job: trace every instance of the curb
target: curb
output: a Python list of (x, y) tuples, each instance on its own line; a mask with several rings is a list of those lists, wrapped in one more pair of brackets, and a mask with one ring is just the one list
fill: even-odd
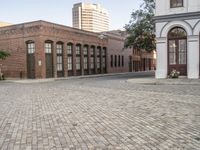
[(154, 75), (154, 71), (145, 71), (141, 72), (129, 72), (117, 73), (101, 74), (80, 76), (76, 76), (66, 77), (58, 78), (42, 79), (8, 79), (3, 82), (16, 83), (22, 83), (26, 84), (31, 83), (43, 83), (57, 81), (63, 80), (78, 79), (96, 78), (104, 77), (109, 76), (115, 76), (122, 75), (131, 74), (135, 75), (133, 74), (137, 75), (142, 73), (146, 73), (150, 75), (152, 75), (150, 74)]
[(200, 79), (177, 79), (179, 80), (175, 79), (157, 79), (147, 78), (145, 79), (139, 78), (137, 79), (128, 79), (127, 82), (134, 84), (152, 85), (200, 85)]

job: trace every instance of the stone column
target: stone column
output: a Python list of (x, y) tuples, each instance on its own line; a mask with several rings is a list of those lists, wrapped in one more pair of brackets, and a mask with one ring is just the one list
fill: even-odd
[(188, 38), (187, 55), (187, 64), (188, 78), (192, 79), (196, 79), (199, 78), (199, 37), (197, 36), (189, 36)]
[(157, 63), (156, 78), (167, 78), (167, 74), (168, 70), (167, 61), (168, 56), (167, 51), (168, 51), (167, 48), (167, 38), (157, 38), (156, 48), (157, 52)]

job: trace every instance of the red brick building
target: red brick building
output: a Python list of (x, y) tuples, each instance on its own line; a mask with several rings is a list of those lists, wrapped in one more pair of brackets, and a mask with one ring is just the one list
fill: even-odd
[(113, 35), (108, 33), (103, 36), (102, 33), (95, 33), (81, 30), (65, 26), (43, 21), (32, 22), (9, 26), (0, 28), (0, 50), (10, 51), (11, 56), (0, 62), (2, 70), (6, 77), (19, 78), (51, 78), (73, 76), (96, 74), (127, 72), (129, 71), (129, 57), (133, 52), (129, 49), (124, 50), (124, 37)]
[(132, 51), (132, 55), (130, 57), (130, 71), (133, 72), (144, 71), (155, 70), (156, 68), (156, 53), (155, 51), (149, 52), (148, 52), (144, 50), (139, 50), (133, 49)]
[[(129, 59), (124, 60), (126, 61), (125, 64), (129, 66), (125, 69), (129, 69), (126, 71), (133, 72), (144, 71), (155, 70), (156, 62), (156, 51), (148, 52), (144, 50), (138, 50), (134, 49), (131, 47), (125, 49), (124, 46), (124, 42), (127, 35), (128, 34), (124, 31), (118, 30), (114, 30), (112, 31), (106, 32), (105, 34), (112, 37), (112, 39), (110, 39), (109, 38), (108, 45), (109, 49), (113, 49), (111, 50), (114, 51), (115, 47), (120, 47), (121, 51), (120, 52), (121, 54), (126, 53), (130, 54), (129, 55)], [(119, 51), (118, 49), (116, 52), (115, 50), (115, 55), (111, 56), (111, 60), (108, 61), (112, 62), (112, 56), (113, 58), (114, 59), (118, 59), (120, 60), (120, 56), (116, 55)], [(120, 72), (122, 68), (116, 67), (118, 68), (113, 67), (109, 70), (112, 72), (112, 71), (116, 72)], [(113, 39), (115, 36), (118, 39), (119, 39), (120, 36), (122, 40), (123, 40), (123, 42), (119, 42), (119, 40), (114, 40)], [(112, 66), (120, 66), (120, 61), (118, 65), (116, 64)]]

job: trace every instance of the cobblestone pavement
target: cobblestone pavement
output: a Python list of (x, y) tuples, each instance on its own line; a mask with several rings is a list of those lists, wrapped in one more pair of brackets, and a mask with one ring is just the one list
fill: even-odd
[(200, 150), (200, 85), (156, 85), (134, 84), (126, 81), (132, 75), (81, 79), (62, 80), (45, 83), (38, 83), (24, 84), (0, 82), (0, 149), (3, 150), (63, 150), (83, 150), (92, 149), (133, 150)]

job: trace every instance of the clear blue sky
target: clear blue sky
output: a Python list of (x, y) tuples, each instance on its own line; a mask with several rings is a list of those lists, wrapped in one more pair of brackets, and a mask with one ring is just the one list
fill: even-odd
[(142, 4), (142, 0), (3, 0), (1, 1), (0, 10), (0, 21), (3, 21), (13, 23), (20, 23), (38, 20), (43, 20), (52, 22), (69, 26), (72, 26), (72, 8), (74, 3), (81, 2), (99, 3), (109, 11), (110, 19), (110, 30), (123, 28), (126, 23), (128, 23), (129, 19), (130, 19), (130, 15), (133, 9), (138, 9), (141, 4)]

